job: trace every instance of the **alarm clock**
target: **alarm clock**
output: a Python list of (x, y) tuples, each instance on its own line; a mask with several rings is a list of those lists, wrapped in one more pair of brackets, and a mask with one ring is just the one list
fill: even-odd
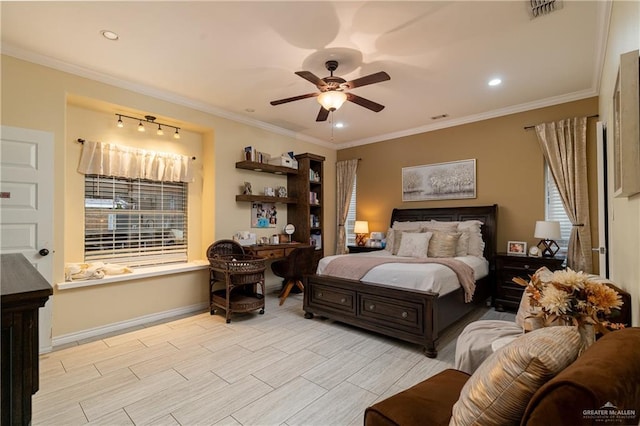
[(540, 257), (541, 254), (539, 248), (536, 246), (532, 246), (529, 250), (529, 255), (532, 257)]

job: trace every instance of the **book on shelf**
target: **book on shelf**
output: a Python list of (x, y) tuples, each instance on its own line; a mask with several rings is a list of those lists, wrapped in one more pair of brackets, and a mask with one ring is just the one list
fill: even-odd
[(247, 161), (256, 161), (256, 151), (254, 147), (252, 146), (248, 146), (244, 148), (244, 159)]

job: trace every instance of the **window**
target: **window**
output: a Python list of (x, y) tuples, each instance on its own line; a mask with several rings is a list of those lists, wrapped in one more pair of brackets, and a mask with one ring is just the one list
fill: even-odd
[(347, 246), (355, 245), (355, 236), (354, 229), (356, 218), (356, 197), (357, 177), (356, 177), (353, 184), (352, 191), (347, 217), (345, 225), (346, 239)]
[(566, 251), (568, 244), (572, 225), (566, 213), (558, 190), (547, 162), (545, 162), (545, 176), (546, 188), (545, 193), (546, 197), (545, 210), (545, 220), (560, 221), (561, 233), (562, 237), (561, 240), (556, 241), (562, 251)]
[(92, 175), (85, 175), (85, 262), (101, 261), (107, 263), (116, 263), (131, 266), (147, 266), (187, 262), (187, 204), (188, 184), (183, 182), (163, 182)]

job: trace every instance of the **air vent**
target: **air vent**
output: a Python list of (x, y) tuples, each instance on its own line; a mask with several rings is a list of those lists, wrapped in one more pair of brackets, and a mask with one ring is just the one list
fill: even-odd
[(530, 0), (530, 13), (533, 18), (548, 14), (554, 11), (562, 8), (562, 0)]

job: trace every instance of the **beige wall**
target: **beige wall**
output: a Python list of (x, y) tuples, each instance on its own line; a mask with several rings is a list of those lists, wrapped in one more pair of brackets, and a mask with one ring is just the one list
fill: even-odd
[[(235, 162), (240, 160), (243, 146), (253, 145), (259, 150), (272, 154), (293, 151), (297, 153), (310, 152), (327, 157), (325, 168), (327, 197), (325, 205), (327, 252), (334, 247), (335, 219), (335, 150), (219, 117), (205, 112), (6, 56), (2, 56), (2, 124), (51, 132), (54, 136), (54, 168), (55, 172), (53, 213), (54, 221), (54, 283), (63, 281), (64, 262), (77, 262), (82, 240), (78, 230), (78, 214), (76, 204), (79, 178), (76, 172), (79, 145), (73, 141), (78, 137), (91, 140), (120, 137), (115, 128), (115, 108), (131, 115), (150, 114), (183, 128), (185, 145), (171, 147), (162, 142), (162, 149), (177, 149), (198, 157), (196, 177), (199, 181), (190, 192), (198, 211), (190, 212), (190, 230), (200, 234), (193, 237), (189, 252), (190, 260), (202, 259), (207, 246), (217, 239), (230, 238), (236, 231), (250, 229), (250, 203), (235, 203), (235, 197), (244, 181), (251, 181), (255, 188), (285, 184), (286, 178), (236, 169)], [(154, 314), (206, 303), (207, 271), (199, 271), (156, 278), (123, 282), (71, 290), (54, 290), (53, 307), (53, 337), (57, 337)], [(158, 145), (155, 140), (139, 140), (129, 135), (125, 143)], [(286, 223), (286, 208), (280, 207), (279, 227)], [(258, 235), (270, 235), (271, 231), (260, 231)]]
[[(576, 116), (598, 114), (597, 97), (430, 132), (377, 143), (340, 150), (337, 159), (361, 158), (357, 173), (357, 219), (368, 220), (372, 231), (386, 231), (389, 226), (390, 215), (392, 208), (414, 208), (498, 204), (498, 251), (506, 251), (507, 240), (527, 241), (529, 245), (539, 242), (533, 237), (535, 221), (544, 219), (544, 163), (534, 130), (523, 130), (525, 126)], [(477, 177), (477, 199), (465, 200), (402, 202), (402, 168), (413, 166), (461, 160), (476, 159)], [(595, 132), (596, 119), (588, 119), (588, 153), (592, 235), (594, 239), (593, 244), (597, 247), (597, 202)]]
[[(613, 281), (632, 295), (633, 326), (640, 326), (640, 263), (637, 258), (640, 251), (640, 193), (628, 198), (610, 198), (610, 231), (611, 239), (609, 249), (610, 257), (611, 277)], [(614, 1), (612, 5), (610, 28), (600, 88), (599, 109), (603, 120), (609, 123), (613, 123), (612, 97), (617, 75), (620, 54), (635, 50), (640, 48), (640, 2)], [(609, 152), (613, 152), (611, 142), (613, 138), (611, 124), (607, 128)], [(613, 174), (609, 174), (610, 192), (612, 193)], [(609, 170), (613, 171), (613, 163), (610, 157)]]

